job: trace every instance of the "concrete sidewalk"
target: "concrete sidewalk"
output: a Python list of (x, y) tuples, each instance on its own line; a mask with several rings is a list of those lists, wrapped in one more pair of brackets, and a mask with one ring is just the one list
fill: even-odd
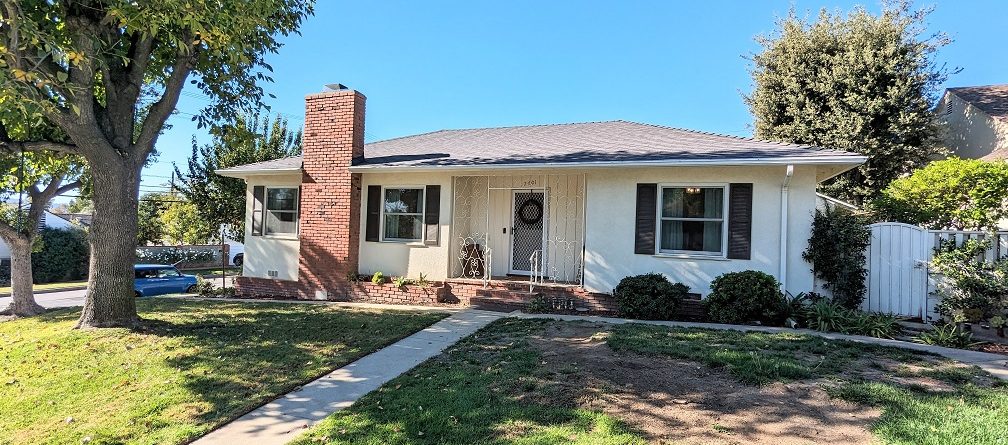
[(336, 411), (348, 407), (357, 399), (441, 352), (453, 344), (506, 314), (474, 310), (464, 310), (440, 321), (423, 330), (305, 385), (301, 389), (285, 395), (229, 423), (192, 443), (199, 445), (222, 444), (255, 444), (259, 445), (284, 444), (292, 440), (305, 429)]
[(690, 322), (642, 320), (592, 316), (545, 314), (527, 314), (515, 311), (507, 315), (511, 317), (549, 319), (568, 321), (577, 321), (600, 322), (616, 324), (634, 323), (686, 328), (695, 328), (773, 333), (793, 333), (811, 335), (833, 340), (843, 340), (861, 343), (893, 347), (930, 353), (938, 355), (967, 364), (974, 365), (1002, 380), (1008, 380), (1008, 357), (1003, 355), (923, 344), (891, 339), (887, 339), (864, 336), (815, 331), (816, 330), (760, 326), (753, 326)]

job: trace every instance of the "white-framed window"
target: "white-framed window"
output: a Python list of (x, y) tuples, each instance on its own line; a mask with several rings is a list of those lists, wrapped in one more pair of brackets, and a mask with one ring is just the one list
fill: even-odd
[(296, 187), (267, 187), (265, 195), (265, 229), (264, 234), (269, 235), (296, 235), (298, 228), (298, 195), (299, 189)]
[(727, 184), (709, 185), (672, 185), (661, 185), (660, 201), (658, 211), (659, 253), (698, 255), (721, 257), (725, 256), (727, 240), (727, 226), (726, 222), (727, 206), (726, 196)]
[(382, 196), (382, 239), (389, 241), (420, 241), (423, 237), (424, 187), (383, 187)]

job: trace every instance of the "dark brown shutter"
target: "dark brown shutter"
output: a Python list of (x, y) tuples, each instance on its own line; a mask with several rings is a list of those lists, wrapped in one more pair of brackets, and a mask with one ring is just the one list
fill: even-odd
[(263, 220), (265, 193), (265, 186), (253, 186), (253, 200), (254, 198), (252, 213), (252, 227), (251, 234), (255, 236), (259, 236), (263, 234)]
[(729, 209), (727, 258), (734, 259), (750, 259), (751, 253), (752, 202), (753, 192), (753, 183), (732, 183), (729, 188)]
[(424, 222), (425, 227), (424, 244), (429, 245), (438, 245), (440, 221), (440, 195), (441, 185), (427, 185), (425, 191)]
[(651, 183), (637, 184), (636, 199), (635, 244), (635, 254), (654, 254), (656, 245), (657, 194), (657, 184)]
[(377, 185), (369, 185), (367, 188), (367, 207), (366, 220), (365, 241), (380, 241), (379, 235), (381, 215), (381, 186)]

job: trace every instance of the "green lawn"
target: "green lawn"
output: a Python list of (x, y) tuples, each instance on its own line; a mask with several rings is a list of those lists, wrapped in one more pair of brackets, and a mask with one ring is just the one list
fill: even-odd
[[(535, 346), (555, 335), (547, 330), (564, 322), (502, 319), (436, 357), (363, 398), (349, 408), (327, 418), (295, 442), (300, 445), (320, 443), (341, 444), (546, 444), (645, 443), (647, 435), (616, 416), (604, 413), (598, 404), (585, 406), (578, 397), (557, 393), (573, 389), (561, 385), (590, 365), (582, 363), (559, 369), (545, 369), (548, 361), (560, 360)], [(619, 357), (664, 360), (676, 367), (683, 359), (705, 365), (708, 373), (720, 373), (754, 390), (781, 382), (805, 383), (823, 395), (882, 410), (882, 416), (872, 423), (869, 430), (885, 444), (959, 444), (1004, 443), (1008, 440), (1008, 387), (976, 368), (962, 366), (937, 357), (909, 351), (794, 334), (770, 334), (694, 329), (674, 329), (634, 324), (614, 326), (597, 325), (597, 333), (590, 335)], [(733, 436), (731, 427), (714, 422), (708, 427), (731, 443), (747, 442), (746, 436)], [(606, 389), (586, 387), (584, 392), (605, 395)], [(784, 405), (802, 406), (802, 400), (784, 401)], [(687, 405), (672, 405), (662, 409), (683, 410)], [(639, 372), (653, 372), (649, 366)]]
[(138, 310), (149, 326), (141, 333), (120, 329), (83, 331), (71, 330), (80, 310), (76, 309), (59, 310), (37, 317), (0, 323), (0, 443), (24, 444), (51, 443), (79, 444), (88, 437), (91, 444), (182, 444), (308, 381), (419, 330), (441, 318), (444, 314), (342, 309), (319, 305), (267, 303), (232, 303), (154, 298), (138, 300)]

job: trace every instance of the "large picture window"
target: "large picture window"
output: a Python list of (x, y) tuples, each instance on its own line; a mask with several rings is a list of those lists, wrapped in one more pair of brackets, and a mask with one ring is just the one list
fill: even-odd
[(661, 188), (661, 203), (659, 211), (659, 250), (664, 253), (681, 253), (715, 255), (724, 255), (725, 225), (725, 186), (667, 186)]
[(297, 233), (298, 221), (298, 188), (267, 188), (266, 193), (265, 224), (265, 235), (293, 235)]
[(384, 240), (401, 241), (416, 241), (422, 239), (423, 233), (423, 201), (424, 188), (385, 188), (383, 198), (383, 236)]

